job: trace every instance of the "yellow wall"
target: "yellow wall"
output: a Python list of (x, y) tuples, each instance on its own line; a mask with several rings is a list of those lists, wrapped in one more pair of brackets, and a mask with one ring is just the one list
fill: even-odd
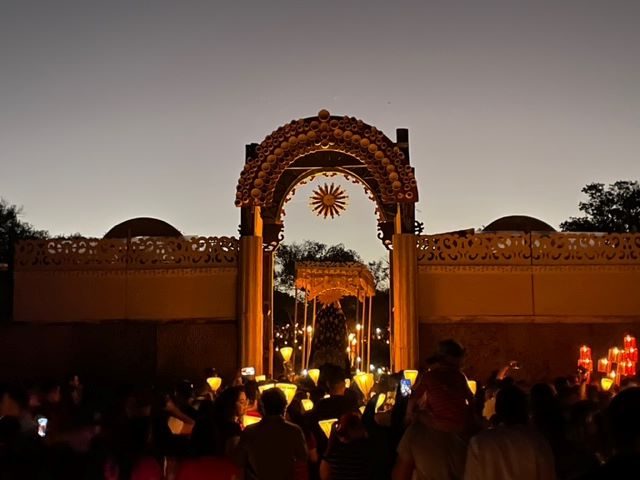
[(166, 320), (203, 319), (236, 320), (237, 306), (237, 245), (233, 239), (200, 238), (189, 240), (159, 239), (127, 244), (117, 240), (88, 240), (20, 242), (16, 259), (14, 302), (14, 319), (18, 321), (41, 322), (59, 322), (117, 320)]
[(619, 316), (640, 317), (640, 235), (563, 234), (504, 234), (424, 236), (419, 239), (418, 314), (421, 322), (446, 322), (450, 319), (462, 317), (483, 317), (482, 322), (487, 322), (487, 317), (508, 323), (521, 316), (535, 322), (535, 317), (562, 317), (573, 318)]

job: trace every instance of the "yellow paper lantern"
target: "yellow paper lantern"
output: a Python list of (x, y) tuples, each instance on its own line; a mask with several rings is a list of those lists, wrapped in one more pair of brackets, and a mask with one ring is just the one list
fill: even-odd
[(330, 436), (333, 424), (337, 422), (337, 419), (333, 418), (333, 419), (322, 420), (318, 422), (319, 425), (322, 430), (328, 439)]
[(265, 391), (275, 387), (275, 384), (273, 383), (269, 383), (262, 385), (258, 386), (258, 389), (261, 395), (264, 391)]
[(284, 361), (287, 362), (289, 361), (291, 357), (293, 352), (293, 348), (289, 346), (285, 347), (280, 348), (280, 353)]
[(477, 389), (477, 382), (474, 380), (467, 380), (467, 383), (469, 388), (473, 395), (476, 395)]
[(613, 379), (609, 377), (603, 377), (600, 382), (602, 390), (606, 392), (610, 390), (614, 383), (614, 379)]
[(362, 416), (364, 414), (366, 407), (367, 406), (363, 406), (359, 407), (359, 410)]
[(384, 393), (380, 393), (378, 396), (376, 403), (375, 411), (377, 412), (384, 404), (386, 399), (386, 395)]
[(302, 406), (304, 411), (306, 412), (312, 410), (314, 405), (312, 400), (308, 399), (304, 399), (300, 402), (302, 402)]
[(363, 394), (364, 394), (365, 398), (369, 398), (369, 393), (373, 387), (374, 383), (374, 378), (373, 374), (362, 372), (356, 375), (355, 375), (353, 379)]
[(215, 392), (220, 388), (222, 381), (223, 380), (219, 377), (216, 376), (212, 377), (207, 377), (206, 381), (212, 391)]
[(242, 422), (245, 427), (255, 424), (259, 423), (262, 419), (259, 417), (249, 415), (245, 415), (244, 417), (243, 415), (243, 422)]
[(313, 381), (316, 386), (318, 383), (320, 372), (320, 370), (318, 369), (312, 369), (308, 370), (308, 375)]
[(287, 400), (287, 404), (290, 404), (293, 399), (295, 396), (297, 390), (297, 386), (295, 384), (287, 383), (277, 383), (275, 386), (284, 392), (285, 395)]
[(418, 371), (416, 370), (404, 370), (404, 378), (410, 380), (411, 384), (412, 388), (413, 387), (416, 381), (418, 375)]
[(255, 381), (258, 382), (262, 382), (266, 381), (266, 375), (258, 375), (256, 376), (255, 377)]

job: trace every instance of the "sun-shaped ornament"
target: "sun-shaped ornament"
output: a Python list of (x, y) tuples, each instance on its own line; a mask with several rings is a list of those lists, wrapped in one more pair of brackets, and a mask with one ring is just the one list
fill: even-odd
[(337, 186), (332, 183), (330, 186), (325, 183), (312, 192), (310, 200), (310, 206), (313, 212), (319, 216), (323, 216), (325, 219), (330, 215), (332, 219), (339, 215), (347, 208), (348, 196), (346, 192), (341, 186)]

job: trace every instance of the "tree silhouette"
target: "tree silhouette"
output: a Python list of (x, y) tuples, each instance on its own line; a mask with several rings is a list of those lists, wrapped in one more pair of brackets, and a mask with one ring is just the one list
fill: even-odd
[(606, 187), (601, 183), (592, 183), (585, 186), (581, 191), (587, 195), (588, 200), (579, 204), (579, 210), (586, 214), (581, 217), (572, 217), (559, 225), (563, 231), (584, 232), (609, 232), (613, 233), (634, 232), (640, 232), (640, 184), (636, 181), (618, 181)]
[(10, 264), (13, 250), (13, 243), (19, 240), (47, 238), (48, 232), (44, 230), (39, 230), (35, 228), (30, 224), (20, 219), (22, 212), (22, 208), (15, 205), (9, 204), (5, 199), (0, 199), (0, 264)]

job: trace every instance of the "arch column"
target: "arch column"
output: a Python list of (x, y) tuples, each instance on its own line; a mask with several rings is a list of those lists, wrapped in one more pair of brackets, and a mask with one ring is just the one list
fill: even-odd
[(416, 308), (417, 267), (416, 235), (407, 233), (393, 234), (392, 268), (393, 294), (393, 327), (392, 364), (395, 371), (417, 368), (419, 360), (418, 347), (418, 321)]
[(263, 256), (262, 222), (259, 207), (254, 207), (252, 214), (253, 220), (249, 234), (243, 234), (240, 238), (240, 272), (239, 306), (238, 310), (240, 314), (239, 323), (240, 367), (253, 366), (259, 375), (264, 372), (263, 359)]

